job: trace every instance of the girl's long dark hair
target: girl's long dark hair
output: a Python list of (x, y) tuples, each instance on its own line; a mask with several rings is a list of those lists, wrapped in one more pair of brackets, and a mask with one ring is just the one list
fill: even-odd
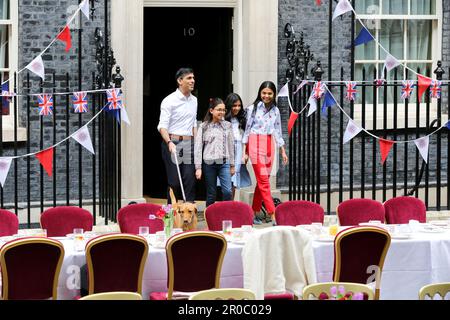
[(276, 106), (276, 93), (277, 95), (276, 87), (274, 83), (270, 81), (264, 81), (260, 86), (258, 92), (258, 94), (253, 104), (252, 118), (256, 112), (257, 106), (260, 101), (262, 101), (261, 98), (261, 93), (263, 89), (268, 88), (272, 90), (274, 94), (274, 99), (271, 106), (270, 107), (269, 111), (274, 107), (272, 106)]
[(218, 104), (224, 104), (223, 100), (220, 98), (216, 97), (214, 98), (210, 98), (209, 101), (209, 105), (208, 109), (204, 118), (204, 122), (206, 122), (208, 123), (212, 121), (212, 115), (209, 111), (210, 109), (214, 109)]
[(227, 110), (227, 113), (224, 119), (231, 122), (232, 116), (233, 118), (232, 109), (234, 104), (239, 101), (241, 104), (241, 108), (236, 117), (239, 123), (239, 128), (243, 130), (245, 130), (246, 124), (246, 112), (245, 112), (241, 97), (237, 94), (235, 93), (231, 93), (226, 97), (225, 102), (225, 106)]

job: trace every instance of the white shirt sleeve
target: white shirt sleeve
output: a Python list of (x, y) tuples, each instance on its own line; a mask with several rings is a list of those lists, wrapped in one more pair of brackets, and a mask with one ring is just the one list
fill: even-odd
[(283, 138), (282, 137), (281, 118), (280, 113), (278, 107), (276, 110), (276, 117), (274, 125), (274, 134), (278, 147), (280, 147), (284, 146), (285, 143)]
[(159, 123), (157, 127), (157, 129), (159, 132), (161, 128), (168, 130), (169, 128), (171, 113), (171, 108), (168, 102), (168, 99), (164, 99), (161, 103), (161, 110)]

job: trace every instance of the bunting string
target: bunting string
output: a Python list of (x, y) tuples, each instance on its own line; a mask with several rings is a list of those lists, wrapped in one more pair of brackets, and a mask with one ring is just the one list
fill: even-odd
[[(75, 18), (80, 11), (89, 19), (88, 11), (89, 7), (89, 3), (88, 0), (83, 0), (65, 25), (47, 46), (44, 50), (39, 53), (31, 62), (17, 72), (17, 75), (27, 69), (33, 72), (38, 75), (44, 80), (44, 67), (43, 62), (41, 57), (57, 40), (66, 41), (66, 52), (70, 47), (70, 31), (69, 26)], [(10, 77), (8, 79), (2, 82), (2, 85), (10, 81)]]

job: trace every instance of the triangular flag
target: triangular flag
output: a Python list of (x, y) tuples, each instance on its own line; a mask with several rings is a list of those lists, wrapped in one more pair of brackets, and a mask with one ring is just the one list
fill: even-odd
[(0, 182), (2, 187), (4, 187), (4, 184), (9, 171), (12, 160), (12, 158), (8, 157), (0, 157)]
[(419, 99), (421, 99), (423, 94), (431, 84), (432, 80), (433, 79), (420, 75), (418, 75), (418, 84), (419, 88), (418, 91)]
[(347, 12), (352, 11), (352, 7), (348, 0), (340, 0), (334, 11), (332, 19), (334, 21), (335, 18)]
[(302, 87), (308, 83), (308, 82), (307, 80), (303, 80), (298, 86), (296, 90), (293, 94), (295, 95)]
[(90, 13), (89, 6), (89, 0), (84, 0), (80, 3), (79, 7), (80, 9), (89, 21), (90, 17), (89, 11)]
[(70, 136), (79, 143), (90, 152), (93, 154), (95, 154), (88, 128), (87, 127), (86, 124), (82, 127), (73, 134)]
[(69, 27), (66, 25), (59, 35), (58, 33), (57, 39), (58, 39), (66, 43), (66, 46), (65, 50), (66, 52), (70, 51), (71, 45), (72, 47), (71, 40), (71, 35)]
[(387, 71), (388, 72), (393, 69), (399, 65), (400, 65), (400, 63), (395, 57), (390, 54), (387, 54), (385, 61), (384, 67)]
[(448, 121), (447, 122), (445, 126), (448, 128), (446, 129), (450, 129), (450, 120)]
[(371, 33), (364, 27), (363, 27), (357, 37), (355, 38), (354, 42), (354, 46), (358, 46), (359, 45), (364, 44), (373, 40), (375, 40), (374, 39)]
[(310, 105), (307, 116), (308, 117), (312, 114), (317, 110), (317, 102), (315, 98), (314, 99), (313, 95), (312, 93), (308, 101), (309, 106)]
[(336, 101), (330, 91), (327, 90), (325, 94), (324, 101), (322, 107), (322, 113), (326, 113), (327, 109), (327, 108), (331, 107), (336, 104)]
[(42, 78), (43, 82), (45, 79), (45, 71), (43, 61), (41, 55), (39, 55), (25, 67), (25, 68), (29, 70), (37, 75)]
[(347, 143), (349, 141), (355, 137), (362, 129), (362, 128), (357, 125), (352, 119), (349, 119), (349, 121), (346, 128), (343, 139), (343, 144)]
[(108, 104), (104, 107), (104, 109), (107, 113), (108, 114), (114, 117), (119, 124), (119, 125), (121, 124), (120, 120), (121, 114), (120, 109), (109, 109)]
[(318, 6), (322, 5), (321, 4), (321, 0), (316, 0), (317, 7)]
[(429, 136), (426, 136), (415, 140), (414, 141), (422, 157), (427, 164), (428, 155), (429, 143)]
[(40, 163), (44, 168), (47, 173), (50, 177), (52, 176), (53, 160), (53, 147), (49, 148), (40, 152), (35, 155), (38, 159)]
[(385, 161), (393, 144), (394, 144), (394, 141), (387, 140), (383, 139), (379, 139), (380, 148), (381, 154), (381, 164), (384, 164)]
[(128, 116), (127, 112), (124, 106), (122, 106), (120, 114), (121, 118), (121, 120), (129, 125), (131, 125), (131, 123)]
[(278, 97), (278, 98), (281, 97), (289, 97), (289, 92), (288, 83), (290, 82), (288, 82), (279, 90)]
[(295, 112), (291, 112), (288, 122), (288, 136), (292, 135), (291, 134), (292, 129), (299, 115), (299, 114)]

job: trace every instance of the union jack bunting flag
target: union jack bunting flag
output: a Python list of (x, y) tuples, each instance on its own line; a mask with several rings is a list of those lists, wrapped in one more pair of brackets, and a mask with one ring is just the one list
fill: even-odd
[(38, 99), (39, 115), (52, 115), (53, 103), (53, 98), (51, 94), (41, 94), (43, 95), (38, 95)]
[(122, 105), (122, 94), (121, 89), (108, 89), (110, 90), (106, 90), (108, 105), (109, 110), (116, 110), (121, 109)]
[(75, 113), (85, 113), (88, 111), (88, 107), (87, 94), (86, 92), (74, 92), (72, 98), (74, 110)]
[(313, 87), (313, 94), (314, 98), (318, 100), (319, 99), (321, 98), (325, 91), (325, 84), (324, 84), (320, 81), (319, 81), (315, 83)]
[(441, 96), (441, 88), (442, 82), (438, 80), (432, 80), (430, 86), (430, 97), (433, 98), (440, 98)]
[(346, 94), (346, 98), (350, 101), (354, 101), (356, 98), (357, 89), (356, 91), (357, 82), (351, 81), (347, 81), (346, 84), (347, 91)]
[(403, 100), (408, 99), (409, 99), (413, 91), (413, 89), (415, 85), (413, 80), (406, 80), (402, 81), (401, 97)]

